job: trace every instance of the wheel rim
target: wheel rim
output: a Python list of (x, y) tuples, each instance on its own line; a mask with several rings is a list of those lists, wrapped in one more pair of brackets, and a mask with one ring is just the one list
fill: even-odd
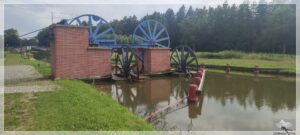
[(142, 61), (142, 59), (136, 54), (135, 50), (134, 50), (128, 45), (122, 45), (122, 47), (118, 49), (117, 48), (115, 63), (116, 63), (115, 68), (115, 73), (123, 77), (125, 77), (129, 79), (138, 79), (139, 77), (140, 71), (138, 70), (140, 65), (138, 64), (139, 62), (137, 61)]
[(92, 44), (100, 45), (103, 44), (116, 44), (116, 40), (114, 31), (112, 27), (107, 21), (100, 17), (96, 15), (88, 14), (83, 14), (85, 15), (81, 15), (74, 18), (65, 24), (69, 25), (82, 26), (86, 26), (88, 27), (89, 35), (89, 43)]
[(196, 69), (198, 69), (199, 65), (198, 66), (198, 61), (194, 51), (189, 47), (185, 45), (181, 45), (183, 46), (179, 46), (173, 49), (171, 56), (171, 63), (175, 65), (177, 73), (178, 72), (185, 73), (189, 73), (193, 68), (193, 64), (196, 64)]
[(169, 35), (165, 26), (163, 26), (160, 22), (153, 20), (146, 20), (142, 22), (135, 28), (133, 35), (133, 43), (137, 44), (150, 45), (153, 47), (164, 48), (169, 48), (170, 46), (170, 40)]

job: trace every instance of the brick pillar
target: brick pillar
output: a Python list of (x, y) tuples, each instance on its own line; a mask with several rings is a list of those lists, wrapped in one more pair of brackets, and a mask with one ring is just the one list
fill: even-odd
[[(54, 41), (51, 46), (51, 62), (52, 74), (55, 80), (56, 79), (91, 79), (96, 77), (100, 77), (106, 75), (111, 74), (111, 70), (107, 69), (108, 63), (110, 67), (110, 49), (88, 49), (89, 47), (88, 31), (87, 27), (80, 27), (64, 26), (58, 25), (54, 27)], [(105, 62), (105, 64), (102, 63)]]
[(87, 50), (88, 66), (87, 64), (88, 70), (88, 74), (89, 78), (99, 78), (107, 76), (111, 76), (112, 72), (111, 59), (112, 52), (111, 54), (111, 49), (95, 47), (89, 47)]
[(160, 72), (167, 71), (171, 69), (170, 64), (170, 49), (162, 48), (148, 48), (150, 49), (146, 49), (144, 55), (144, 65), (145, 73), (155, 73)]

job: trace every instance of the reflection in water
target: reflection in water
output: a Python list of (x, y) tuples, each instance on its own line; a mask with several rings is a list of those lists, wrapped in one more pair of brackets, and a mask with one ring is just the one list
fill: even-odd
[(187, 95), (186, 89), (190, 81), (183, 77), (178, 78), (173, 78), (175, 79), (167, 78), (153, 78), (142, 81), (135, 83), (129, 83), (125, 81), (118, 81), (111, 85), (111, 91), (113, 98), (117, 100), (121, 104), (128, 108), (131, 111), (142, 116), (146, 115), (157, 110), (158, 109), (170, 104), (170, 103)]
[(221, 74), (210, 73), (207, 77), (204, 87), (205, 91), (205, 95), (209, 98), (213, 98), (218, 101), (224, 106), (226, 106), (226, 103), (230, 103), (235, 102), (232, 100), (237, 100), (238, 104), (246, 108), (249, 106), (255, 105), (258, 110), (265, 105), (271, 108), (274, 113), (281, 109), (287, 109), (291, 111), (295, 110), (296, 98), (296, 83), (293, 81), (284, 81), (274, 78), (264, 78), (237, 76), (232, 77), (228, 78)]
[[(159, 116), (159, 118), (151, 122), (156, 126), (158, 130), (273, 130), (273, 121), (279, 119), (295, 119), (295, 105), (296, 100), (295, 81), (284, 81), (277, 78), (262, 78), (230, 75), (215, 73), (211, 73), (207, 72), (204, 88), (204, 94), (200, 97), (198, 102), (170, 113), (166, 113)], [(112, 93), (113, 98), (132, 112), (143, 117), (148, 114), (164, 107), (187, 95), (188, 84), (194, 81), (185, 78), (176, 76), (177, 77), (155, 77), (134, 83), (129, 83), (125, 81), (120, 81), (104, 84), (99, 84), (97, 87), (108, 92)]]

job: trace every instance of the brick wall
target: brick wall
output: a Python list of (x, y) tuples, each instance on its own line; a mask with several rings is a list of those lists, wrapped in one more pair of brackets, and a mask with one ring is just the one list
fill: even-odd
[(155, 73), (170, 70), (170, 49), (154, 48), (148, 48), (150, 49), (146, 49), (144, 55), (144, 69), (145, 73)]
[(93, 48), (89, 47), (88, 38), (88, 29), (84, 27), (57, 26), (54, 29), (54, 41), (51, 46), (51, 62), (52, 74), (55, 79), (83, 79), (102, 78), (100, 77), (111, 75), (111, 60), (110, 62), (111, 53), (110, 49)]

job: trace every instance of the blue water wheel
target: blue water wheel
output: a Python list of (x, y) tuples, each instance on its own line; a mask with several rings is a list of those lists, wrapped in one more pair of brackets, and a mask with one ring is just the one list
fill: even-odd
[(171, 65), (175, 67), (177, 72), (184, 73), (189, 73), (194, 69), (196, 69), (197, 70), (199, 66), (198, 62), (197, 57), (195, 54), (195, 53), (190, 47), (185, 45), (180, 45), (182, 46), (178, 46), (172, 50), (171, 59)]
[(105, 45), (116, 44), (116, 37), (114, 31), (112, 27), (107, 21), (100, 17), (96, 15), (89, 14), (85, 14), (76, 17), (65, 22), (66, 25), (79, 26), (84, 26), (88, 27), (89, 35), (89, 41), (90, 45), (96, 45), (100, 46), (101, 45)]
[(113, 50), (115, 50), (114, 54), (115, 64), (115, 74), (121, 77), (127, 78), (127, 79), (131, 80), (135, 79), (139, 79), (140, 69), (139, 71), (139, 66), (141, 66), (138, 61), (143, 61), (143, 59), (137, 54), (135, 50), (128, 45), (121, 45), (121, 47), (116, 49)]
[(166, 27), (159, 22), (154, 20), (146, 20), (142, 22), (135, 28), (135, 29), (133, 33), (133, 43), (136, 44), (149, 45), (150, 47), (169, 48), (170, 46), (170, 38), (168, 33)]

